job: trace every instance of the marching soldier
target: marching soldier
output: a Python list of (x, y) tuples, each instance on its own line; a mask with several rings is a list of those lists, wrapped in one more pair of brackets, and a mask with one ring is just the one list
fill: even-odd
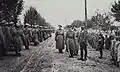
[[(78, 42), (80, 45), (81, 56), (82, 57), (77, 59), (79, 60), (83, 60), (81, 61), (87, 60), (87, 31), (83, 28), (85, 27), (81, 27), (81, 31), (78, 38)], [(83, 58), (83, 50), (85, 52), (84, 59)]]
[(73, 31), (71, 26), (69, 26), (69, 29), (66, 34), (66, 41), (69, 54), (70, 54), (69, 57), (72, 58), (74, 57), (75, 49), (75, 32)]
[(55, 36), (56, 45), (56, 49), (60, 50), (59, 51), (59, 53), (63, 53), (63, 51), (62, 51), (64, 48), (64, 30), (63, 30), (61, 25), (57, 25), (59, 26), (59, 29), (56, 31)]

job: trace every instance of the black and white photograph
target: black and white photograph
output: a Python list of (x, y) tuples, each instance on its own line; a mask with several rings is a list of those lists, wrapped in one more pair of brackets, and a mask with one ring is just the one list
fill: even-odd
[(0, 72), (120, 72), (120, 0), (0, 0)]

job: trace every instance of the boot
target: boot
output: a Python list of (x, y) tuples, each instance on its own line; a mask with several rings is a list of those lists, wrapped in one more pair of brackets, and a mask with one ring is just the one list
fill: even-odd
[(75, 58), (73, 56), (69, 56), (69, 58)]
[(29, 46), (25, 46), (25, 49), (28, 50), (29, 50)]
[(16, 56), (21, 56), (21, 53), (20, 52), (16, 52)]
[(83, 58), (78, 58), (78, 60), (82, 60), (83, 62)]

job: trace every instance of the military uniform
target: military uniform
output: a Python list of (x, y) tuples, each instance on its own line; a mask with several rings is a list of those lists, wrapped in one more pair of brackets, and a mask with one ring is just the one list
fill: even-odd
[(3, 53), (5, 49), (5, 46), (4, 48), (5, 44), (5, 41), (4, 36), (2, 31), (2, 27), (0, 25), (0, 59), (2, 59), (4, 53)]
[(101, 33), (99, 36), (98, 44), (98, 48), (100, 52), (100, 57), (98, 58), (102, 58), (103, 56), (104, 43), (104, 38)]
[(41, 28), (39, 30), (39, 41), (42, 42), (43, 40), (43, 32)]
[(30, 30), (27, 29), (29, 28), (24, 28), (23, 32), (24, 30), (24, 38), (25, 36), (24, 44), (26, 49), (29, 49), (30, 41), (31, 36), (32, 38), (32, 34)]
[(12, 30), (13, 32), (12, 36), (13, 34), (13, 44), (15, 49), (16, 55), (21, 55), (20, 52), (21, 51), (23, 47), (23, 43), (21, 37), (21, 35), (19, 27), (15, 28), (17, 29), (13, 28)]
[(62, 52), (62, 51), (64, 48), (64, 30), (60, 29), (58, 29), (55, 34), (56, 47), (56, 49), (58, 49), (61, 54)]
[(73, 58), (75, 51), (75, 35), (74, 31), (70, 30), (66, 33), (66, 39), (67, 43), (66, 41), (67, 44), (67, 48), (69, 53), (69, 57)]
[(9, 28), (7, 24), (6, 24), (2, 27), (2, 31), (4, 36), (5, 42), (4, 46), (5, 50), (3, 50), (6, 55), (6, 52), (11, 50), (10, 49), (10, 48), (12, 44), (12, 36), (10, 32), (10, 26)]
[(45, 31), (47, 30), (43, 31), (43, 36), (45, 41), (47, 38), (47, 31)]
[(110, 37), (107, 37), (106, 35), (105, 42), (105, 49), (109, 50), (110, 48), (111, 42)]
[(39, 34), (38, 30), (34, 29), (32, 33), (33, 37), (34, 46), (37, 46), (39, 43), (38, 36), (38, 32)]
[(79, 48), (78, 39), (79, 32), (76, 30), (74, 30), (75, 34), (75, 55), (78, 55)]
[[(81, 57), (82, 58), (78, 58), (78, 60), (87, 60), (87, 38), (88, 40), (87, 31), (86, 30), (82, 30), (79, 35), (78, 40), (79, 45), (80, 43), (80, 47), (81, 53), (80, 51), (81, 55), (80, 53)], [(85, 52), (84, 59), (83, 58), (83, 50)]]

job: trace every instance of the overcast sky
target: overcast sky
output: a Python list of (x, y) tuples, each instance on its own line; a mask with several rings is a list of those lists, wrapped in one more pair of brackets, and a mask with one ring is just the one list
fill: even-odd
[[(25, 1), (24, 6), (25, 8), (24, 9), (26, 10), (30, 7), (28, 6), (32, 6), (36, 8), (41, 15), (42, 16), (46, 19), (47, 22), (52, 23), (50, 24), (56, 27), (59, 23), (60, 24), (64, 26), (67, 24), (69, 24), (74, 20), (78, 20), (76, 19), (83, 20), (84, 20), (84, 0), (23, 0)], [(106, 12), (110, 11), (111, 5), (112, 4), (113, 4), (115, 0), (87, 0), (88, 14), (88, 18), (89, 18), (95, 13), (93, 12), (97, 9), (101, 9), (99, 10), (102, 11)], [(26, 11), (23, 11), (23, 15), (24, 13)], [(22, 19), (23, 21), (23, 18)]]

